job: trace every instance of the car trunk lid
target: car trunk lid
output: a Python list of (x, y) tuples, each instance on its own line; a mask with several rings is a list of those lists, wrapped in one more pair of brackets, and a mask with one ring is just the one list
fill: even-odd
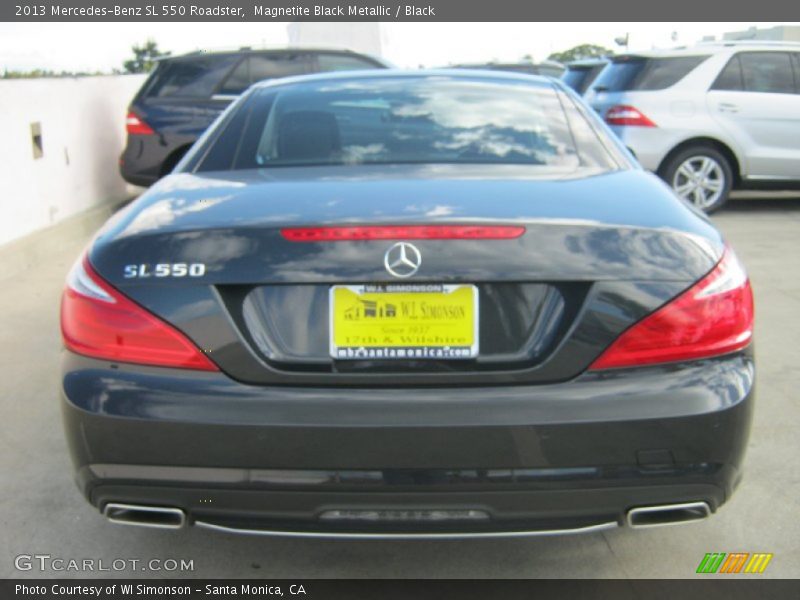
[[(441, 168), (356, 168), (346, 177), (338, 169), (305, 169), (301, 179), (291, 169), (220, 176), (170, 175), (143, 200), (117, 216), (98, 236), (89, 256), (97, 271), (119, 289), (189, 335), (227, 372), (240, 380), (261, 384), (382, 385), (392, 382), (427, 385), (493, 381), (505, 383), (554, 381), (577, 375), (624, 328), (711, 270), (723, 248), (716, 232), (688, 209), (676, 210), (674, 197), (638, 170), (576, 178), (573, 173), (544, 179), (515, 168)], [(357, 356), (348, 361), (331, 358), (331, 287), (401, 283), (475, 287), (479, 354), (462, 361), (406, 357), (402, 360)], [(281, 233), (285, 227), (358, 225), (445, 224), (524, 227), (524, 234), (510, 239), (411, 239), (423, 259), (417, 273), (399, 281), (386, 269), (385, 256), (398, 239), (296, 242)]]

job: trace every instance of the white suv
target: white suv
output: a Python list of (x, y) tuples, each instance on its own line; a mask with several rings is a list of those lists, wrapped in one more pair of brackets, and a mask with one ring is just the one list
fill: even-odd
[(584, 97), (600, 114), (646, 168), (657, 173), (670, 184), (678, 195), (708, 213), (724, 205), (732, 188), (800, 189), (800, 43), (725, 42), (680, 49), (614, 56)]

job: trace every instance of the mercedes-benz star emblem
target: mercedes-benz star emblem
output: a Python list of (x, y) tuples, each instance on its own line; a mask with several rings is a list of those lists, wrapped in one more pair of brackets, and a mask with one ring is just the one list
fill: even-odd
[(384, 259), (384, 264), (387, 271), (394, 276), (400, 278), (406, 278), (412, 276), (417, 272), (421, 265), (422, 260), (420, 252), (414, 245), (404, 242), (398, 242), (389, 248), (386, 253)]

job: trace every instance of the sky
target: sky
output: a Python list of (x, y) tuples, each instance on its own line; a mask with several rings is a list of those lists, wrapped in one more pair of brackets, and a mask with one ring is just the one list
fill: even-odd
[[(743, 30), (752, 26), (771, 27), (780, 23), (517, 23), (380, 23), (380, 35), (383, 56), (399, 67), (438, 66), (461, 62), (516, 61), (529, 54), (537, 61), (543, 60), (552, 52), (566, 49), (582, 43), (591, 43), (618, 49), (613, 39), (629, 33), (629, 50), (637, 50), (692, 44), (709, 35), (720, 37), (723, 32)], [(210, 50), (248, 46), (284, 46), (288, 44), (287, 23), (0, 23), (0, 69), (19, 70), (46, 69), (56, 71), (111, 71), (132, 55), (131, 46), (151, 38), (157, 42), (160, 49), (178, 54), (198, 49)], [(345, 47), (353, 45), (347, 34), (353, 27), (347, 24), (329, 23), (327, 39), (335, 39), (337, 46)]]

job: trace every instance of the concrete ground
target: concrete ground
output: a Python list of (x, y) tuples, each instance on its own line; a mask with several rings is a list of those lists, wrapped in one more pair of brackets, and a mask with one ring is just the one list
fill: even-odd
[[(112, 559), (193, 559), (195, 577), (317, 578), (322, 577), (495, 577), (536, 578), (541, 577), (690, 578), (706, 552), (770, 552), (775, 554), (763, 577), (800, 577), (800, 404), (797, 397), (800, 379), (800, 194), (785, 194), (777, 200), (743, 196), (714, 218), (750, 271), (757, 302), (758, 405), (747, 458), (745, 482), (729, 503), (713, 518), (698, 524), (640, 531), (620, 530), (580, 536), (504, 540), (367, 542), (289, 540), (236, 536), (192, 529), (176, 532), (120, 527), (105, 522), (80, 496), (72, 481), (71, 467), (62, 433), (57, 397), (59, 349), (58, 308), (62, 282), (70, 265), (107, 213), (97, 212), (0, 249), (0, 329), (4, 343), (0, 348), (0, 474), (3, 484), (0, 490), (0, 577), (88, 576), (92, 573), (17, 571), (13, 560), (20, 554), (42, 554), (65, 559), (102, 558), (108, 567)], [(167, 574), (124, 571), (107, 575), (159, 577)]]

